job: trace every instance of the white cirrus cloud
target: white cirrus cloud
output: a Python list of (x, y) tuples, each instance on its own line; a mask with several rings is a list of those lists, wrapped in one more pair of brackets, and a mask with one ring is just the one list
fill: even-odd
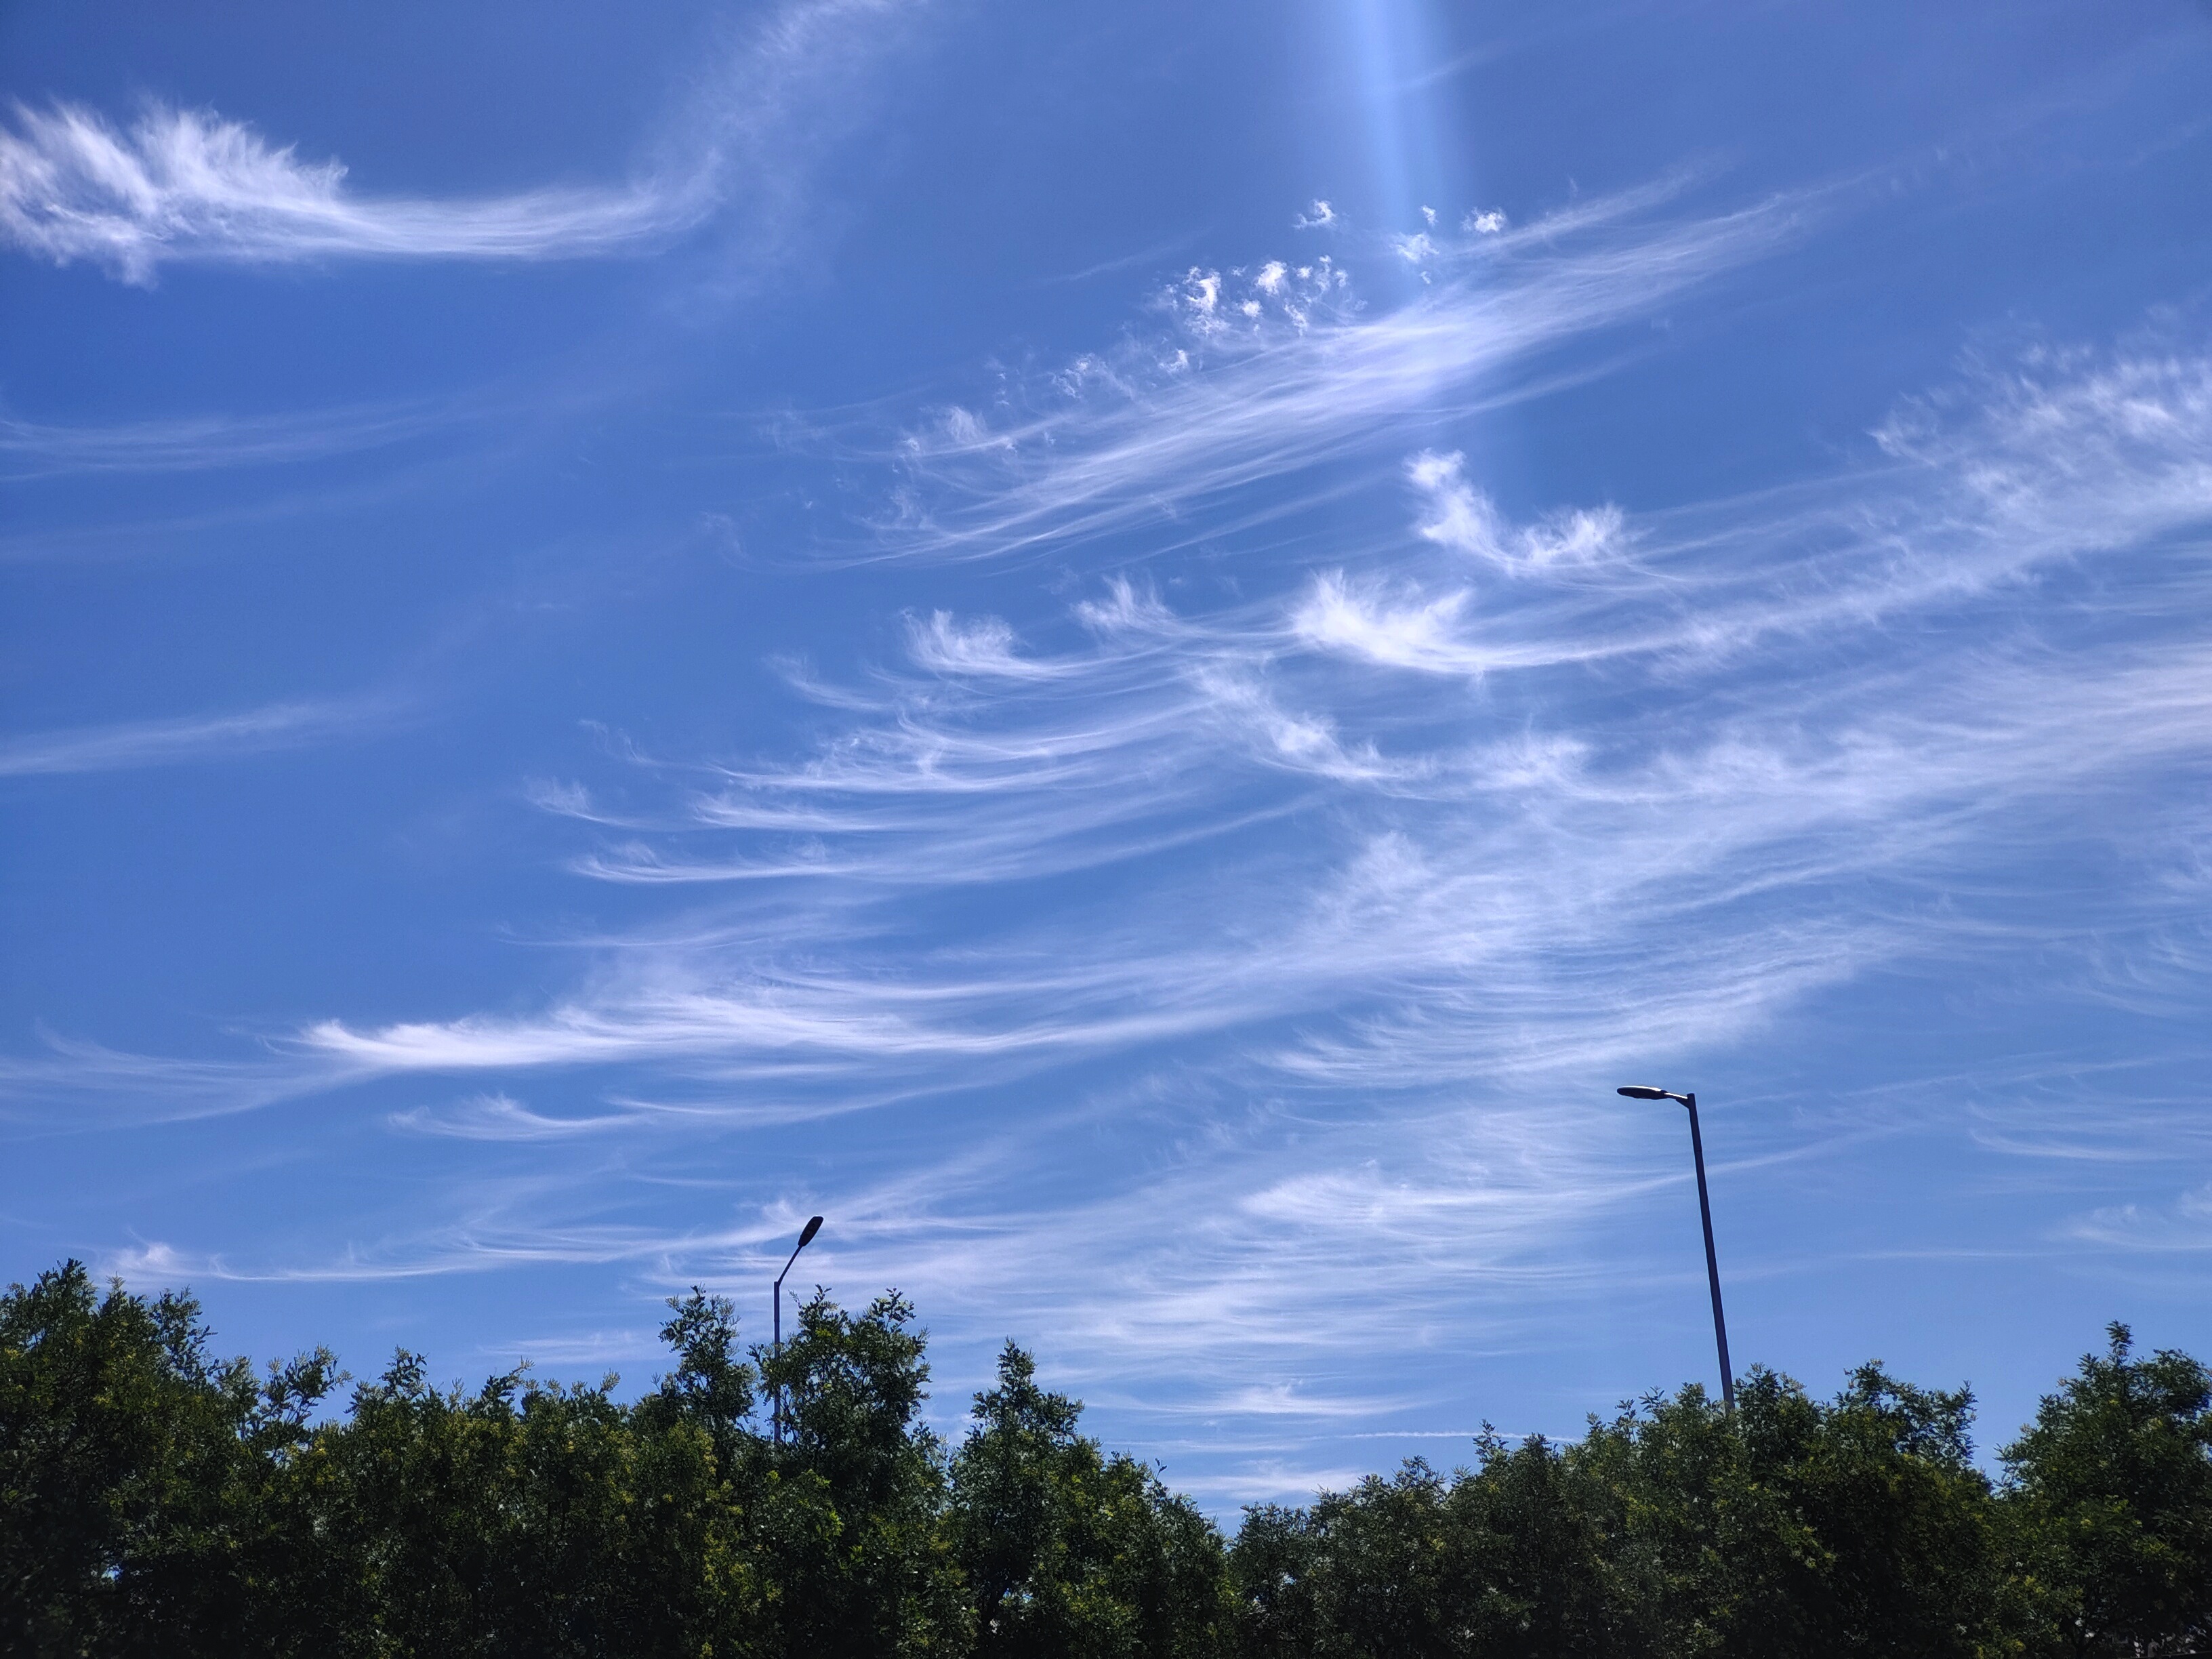
[(56, 264), (92, 263), (127, 283), (149, 286), (164, 264), (278, 264), (346, 258), (510, 262), (600, 258), (659, 249), (725, 207), (742, 209), (755, 259), (779, 254), (802, 219), (811, 161), (860, 122), (869, 105), (857, 81), (902, 36), (898, 24), (919, 9), (911, 0), (787, 0), (755, 20), (701, 79), (698, 93), (669, 116), (653, 161), (618, 185), (546, 185), (503, 193), (447, 198), (364, 192), (349, 186), (346, 165), (266, 137), (250, 123), (204, 109), (151, 101), (127, 122), (65, 99), (36, 108), (18, 101), (0, 129), (0, 244)]
[(16, 480), (87, 473), (198, 471), (210, 469), (288, 465), (408, 442), (481, 415), (476, 408), (389, 405), (293, 411), (259, 417), (210, 416), (95, 426), (64, 426), (0, 416), (0, 469)]
[[(1703, 1031), (1711, 1039), (1885, 959), (1972, 947), (1989, 924), (1917, 911), (1903, 896), (2064, 826), (2083, 803), (2212, 755), (2212, 644), (2167, 623), (2109, 639), (2110, 605), (2052, 603), (2030, 633), (2008, 633), (2022, 580), (2093, 561), (2147, 593), (2197, 590), (2212, 507), (2210, 364), (2127, 353), (1966, 381), (1940, 428), (1806, 492), (1640, 519), (1617, 507), (1567, 510), (1515, 525), (1476, 497), (1462, 461), (1429, 451), (1400, 464), (1426, 492), (1400, 538), (1275, 591), (1181, 609), (1124, 578), (1065, 608), (1059, 643), (1018, 651), (1010, 623), (934, 611), (910, 629), (911, 672), (835, 690), (838, 734), (788, 762), (718, 769), (648, 829), (577, 867), (605, 879), (737, 883), (755, 890), (710, 927), (638, 936), (597, 986), (546, 1013), (303, 1031), (305, 1049), (369, 1071), (477, 1070), (671, 1059), (726, 1077), (856, 1078), (884, 1067), (920, 1087), (948, 1067), (1002, 1075), (1193, 1033), (1308, 1021), (1295, 1038), (1243, 1048), (1305, 1080), (1430, 1082), (1477, 1062), (1492, 1073)], [(907, 912), (936, 891), (1127, 866), (1146, 878), (1103, 913), (1080, 897), (1036, 897), (987, 926), (925, 944)], [(1899, 621), (1968, 615), (1985, 623), (1972, 654), (1901, 647)], [(1201, 883), (1174, 852), (1206, 842), (1233, 850), (1234, 878)], [(1481, 682), (1480, 701), (1441, 702), (1404, 675)], [(1607, 964), (1668, 963), (1624, 992)]]
[(1534, 525), (1516, 527), (1506, 526), (1492, 501), (1466, 477), (1463, 454), (1422, 452), (1407, 463), (1407, 476), (1425, 501), (1425, 509), (1415, 529), (1425, 539), (1510, 572), (1525, 572), (1558, 565), (1587, 563), (1623, 552), (1625, 519), (1619, 508), (1610, 504), (1553, 513)]
[(388, 726), (402, 713), (392, 699), (370, 698), (346, 701), (280, 702), (230, 714), (182, 716), (58, 729), (0, 737), (0, 777), (23, 777), (97, 772), (229, 759), (308, 745)]
[(645, 182), (620, 189), (550, 188), (501, 197), (447, 200), (367, 196), (349, 190), (341, 162), (303, 161), (293, 147), (273, 145), (246, 125), (205, 111), (153, 106), (125, 127), (84, 106), (60, 102), (41, 111), (18, 105), (12, 125), (0, 128), (0, 240), (56, 264), (93, 262), (130, 283), (148, 285), (165, 262), (287, 263), (337, 257), (513, 260), (602, 255), (657, 242), (701, 217), (711, 203), (702, 179)]
[[(1151, 328), (1010, 396), (1028, 416), (917, 416), (880, 474), (924, 504), (869, 528), (871, 547), (915, 564), (1053, 556), (1050, 582), (955, 585), (914, 605), (891, 660), (840, 678), (791, 672), (808, 735), (670, 762), (609, 745), (606, 771), (536, 791), (587, 881), (626, 884), (631, 922), (569, 941), (590, 963), (552, 994), (368, 1018), (332, 1012), (270, 1040), (283, 1085), (466, 1074), (484, 1099), (395, 1127), (513, 1142), (550, 1173), (496, 1192), (473, 1182), (410, 1234), (291, 1271), (337, 1278), (477, 1271), (535, 1261), (647, 1263), (670, 1283), (744, 1284), (792, 1216), (835, 1209), (838, 1280), (908, 1288), (955, 1328), (1024, 1331), (1103, 1387), (1194, 1420), (1329, 1417), (1328, 1356), (1381, 1353), (1411, 1411), (1431, 1398), (1448, 1308), (1452, 1354), (1516, 1340), (1535, 1300), (1562, 1306), (1668, 1270), (1593, 1242), (1680, 1170), (1656, 1167), (1591, 1097), (1620, 1066), (1687, 1066), (1874, 977), (2166, 1014), (2202, 1003), (2212, 878), (2212, 351), (2179, 324), (2109, 345), (1986, 360), (1880, 423), (1856, 454), (1787, 488), (1658, 509), (1626, 500), (1510, 504), (1455, 420), (1546, 380), (1531, 368), (1782, 243), (1796, 223), (1787, 206), (1662, 226), (1584, 205), (1569, 228), (1492, 233), (1417, 304), (1369, 309), (1322, 264), (1200, 267), (1159, 300)], [(804, 1188), (789, 1159), (727, 1175), (738, 1224), (671, 1226), (655, 1190), (611, 1220), (604, 1148), (858, 1111), (882, 1124)], [(1911, 1105), (1860, 1101), (1822, 1116), (1735, 1118), (1728, 1158), (1804, 1159), (1906, 1121)], [(564, 1118), (512, 1105), (524, 1078), (613, 1073), (625, 1096), (701, 1103), (695, 1121), (619, 1107)], [(2198, 1239), (2195, 1200), (2165, 1218), (2117, 1211), (2082, 1224), (2118, 1249)], [(2077, 1162), (2078, 1112), (2055, 1105), (2006, 1121), (2046, 1162)], [(2100, 1126), (2100, 1158), (2173, 1145), (2168, 1121), (2152, 1111)], [(162, 1086), (151, 1064), (93, 1054), (82, 1063), (118, 1088)], [(1253, 1374), (1297, 1384), (1255, 1399)]]
[(1679, 185), (1663, 184), (1576, 204), (1508, 234), (1430, 245), (1437, 282), (1418, 303), (1370, 309), (1342, 265), (1325, 258), (1293, 266), (1274, 258), (1234, 269), (1194, 268), (1157, 297), (1171, 331), (1139, 335), (1008, 392), (988, 424), (969, 410), (955, 431), (941, 417), (910, 429), (882, 452), (909, 477), (863, 557), (1009, 561), (1116, 534), (1143, 532), (1162, 552), (1186, 544), (1176, 529), (1241, 495), (1256, 495), (1243, 521), (1206, 519), (1206, 532), (1284, 522), (1314, 503), (1310, 494), (1283, 487), (1327, 461), (1396, 454), (1443, 408), (1466, 414), (1531, 398), (1559, 382), (1540, 368), (1565, 345), (1601, 335), (1790, 245), (1811, 216), (1807, 201), (1779, 198), (1699, 219), (1653, 220)]

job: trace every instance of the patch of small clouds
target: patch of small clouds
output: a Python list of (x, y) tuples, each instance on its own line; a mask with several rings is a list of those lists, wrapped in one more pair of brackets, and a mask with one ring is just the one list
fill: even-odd
[[(1308, 331), (1323, 312), (1340, 313), (1352, 303), (1350, 274), (1327, 255), (1295, 267), (1280, 259), (1268, 259), (1254, 267), (1193, 267), (1179, 281), (1161, 292), (1155, 303), (1173, 318), (1179, 330), (1201, 345), (1265, 337), (1269, 330), (1286, 326), (1295, 333)], [(1185, 368), (1190, 364), (1186, 346), (1176, 367)]]
[(1533, 393), (1504, 389), (1496, 371), (1583, 332), (1647, 313), (1671, 296), (1771, 250), (1796, 232), (1786, 202), (1655, 228), (1641, 220), (1675, 187), (1668, 185), (1578, 203), (1504, 243), (1480, 272), (1439, 239), (1432, 293), (1420, 303), (1369, 307), (1346, 266), (1334, 257), (1192, 267), (1152, 294), (1152, 308), (1165, 326), (1128, 331), (1121, 342), (1043, 373), (1001, 376), (990, 405), (992, 429), (1004, 448), (963, 448), (938, 427), (900, 438), (896, 454), (906, 474), (886, 495), (862, 558), (988, 560), (1041, 554), (1048, 543), (1148, 526), (1267, 478), (1289, 477), (1319, 458), (1373, 451), (1449, 398), (1511, 399)]

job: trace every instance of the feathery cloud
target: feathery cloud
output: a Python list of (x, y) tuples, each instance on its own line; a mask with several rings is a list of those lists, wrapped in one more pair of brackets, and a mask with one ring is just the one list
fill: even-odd
[(789, 234), (805, 145), (827, 143), (859, 118), (849, 81), (897, 37), (891, 21), (915, 9), (905, 0), (790, 0), (760, 18), (690, 104), (674, 112), (658, 162), (620, 185), (544, 186), (504, 194), (447, 198), (365, 194), (349, 187), (342, 161), (310, 159), (215, 111), (152, 103), (125, 125), (76, 102), (14, 106), (12, 123), (0, 122), (0, 243), (58, 264), (90, 262), (130, 284), (151, 285), (163, 264), (276, 264), (343, 258), (514, 262), (610, 257), (662, 248), (732, 201), (747, 210), (755, 241), (772, 252)]
[(152, 106), (126, 129), (82, 106), (60, 102), (44, 111), (17, 106), (12, 127), (0, 127), (0, 240), (60, 265), (84, 259), (134, 284), (150, 284), (160, 264), (169, 262), (287, 263), (333, 257), (522, 260), (602, 255), (659, 241), (699, 219), (711, 201), (702, 180), (653, 181), (614, 190), (544, 189), (510, 196), (449, 201), (362, 196), (346, 189), (342, 163), (303, 161), (291, 146), (275, 147), (246, 125), (204, 111)]

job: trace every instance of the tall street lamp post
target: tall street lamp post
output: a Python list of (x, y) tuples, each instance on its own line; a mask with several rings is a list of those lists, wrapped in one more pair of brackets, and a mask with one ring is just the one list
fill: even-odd
[[(807, 1221), (785, 1267), (775, 1281), (772, 1301), (773, 1353), (780, 1360), (781, 1346), (781, 1292), (783, 1281), (797, 1256), (817, 1235), (823, 1222), (823, 1216), (816, 1215)], [(781, 1386), (780, 1376), (775, 1389), (772, 1411), (775, 1442), (779, 1445), (782, 1442)]]
[(1672, 1100), (1684, 1105), (1688, 1111), (1725, 1410), (1732, 1414), (1735, 1408), (1735, 1390), (1728, 1347), (1695, 1094), (1677, 1094), (1646, 1085), (1618, 1087), (1617, 1094), (1638, 1100)]

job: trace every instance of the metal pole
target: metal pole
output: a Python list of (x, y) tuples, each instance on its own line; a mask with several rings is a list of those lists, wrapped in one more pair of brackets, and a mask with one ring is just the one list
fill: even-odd
[[(776, 1276), (772, 1293), (772, 1352), (775, 1358), (780, 1360), (781, 1348), (781, 1289), (784, 1279), (798, 1255), (816, 1236), (822, 1225), (823, 1218), (817, 1215), (811, 1218), (802, 1231), (784, 1269)], [(780, 1446), (782, 1440), (781, 1402), (781, 1385), (780, 1376), (772, 1389), (772, 1420), (775, 1442)]]
[(1735, 1408), (1735, 1391), (1725, 1329), (1721, 1288), (1712, 1228), (1696, 1100), (1694, 1092), (1680, 1097), (1689, 1114), (1699, 1200), (1725, 1410), (1732, 1414)]

